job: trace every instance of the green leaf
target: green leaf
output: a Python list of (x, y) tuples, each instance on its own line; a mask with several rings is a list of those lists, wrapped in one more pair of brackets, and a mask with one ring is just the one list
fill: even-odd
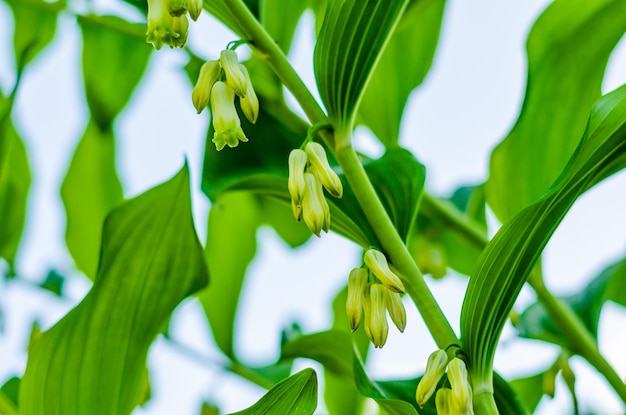
[(463, 347), (469, 360), (470, 370), (476, 382), (490, 382), (493, 358), (502, 329), (516, 299), (531, 270), (554, 231), (577, 198), (587, 190), (605, 178), (626, 166), (626, 84), (601, 99), (594, 105), (585, 134), (562, 174), (539, 201), (525, 209), (504, 225), (489, 243), (480, 258), (473, 275), (469, 282), (461, 314), (461, 328)]
[(343, 331), (333, 330), (332, 330), (301, 336), (289, 341), (282, 346), (281, 359), (286, 359), (303, 357), (315, 360), (322, 364), (326, 370), (331, 371), (334, 375), (351, 378), (353, 373), (351, 360), (352, 352), (352, 345), (350, 334)]
[(258, 199), (258, 207), (260, 211), (260, 216), (265, 224), (271, 226), (282, 239), (291, 247), (297, 247), (302, 245), (309, 240), (312, 234), (303, 221), (299, 221), (292, 220), (292, 213), (291, 206), (285, 203), (272, 198), (259, 196)]
[(15, 129), (8, 114), (4, 115), (0, 114), (0, 258), (4, 258), (12, 269), (16, 257), (24, 226), (26, 215), (28, 193), (31, 181), (31, 175), (25, 145)]
[(384, 3), (376, 0), (329, 1), (323, 24), (314, 50), (314, 72), (320, 94), (336, 133), (340, 136), (349, 135), (352, 129), (357, 109), (364, 91), (380, 57), (399, 20), (408, 1), (404, 0), (390, 0)]
[(493, 384), (494, 388), (494, 397), (499, 413), (503, 415), (526, 415), (526, 411), (515, 391), (510, 384), (497, 373), (494, 373), (494, 380)]
[[(578, 293), (559, 298), (571, 308), (580, 319), (593, 337), (597, 340), (597, 336), (600, 314), (606, 300), (613, 300), (625, 306), (623, 285), (626, 280), (626, 260), (621, 260), (609, 266), (589, 282), (587, 286)], [(542, 340), (560, 345), (573, 352), (577, 352), (577, 344), (572, 344), (562, 332), (559, 327), (550, 317), (542, 304), (535, 302), (523, 311), (515, 325), (519, 335), (523, 337)]]
[(40, 0), (5, 0), (11, 8), (13, 13), (15, 22), (14, 43), (15, 56), (18, 73), (31, 61), (35, 58), (37, 54), (47, 46), (53, 38), (56, 32), (56, 25), (59, 12), (65, 8), (66, 4), (65, 0), (61, 0), (54, 2), (48, 2)]
[(82, 62), (86, 96), (92, 117), (102, 131), (109, 130), (114, 119), (128, 102), (134, 89), (142, 77), (152, 50), (146, 45), (145, 36), (145, 24), (134, 24), (114, 16), (99, 16), (92, 15), (84, 17), (79, 16), (78, 21), (82, 30), (83, 38), (83, 47)]
[(295, 415), (312, 415), (317, 406), (317, 378), (314, 369), (304, 369), (279, 383), (266, 394), (256, 403), (248, 409), (231, 414), (232, 415), (282, 415), (286, 414)]
[(512, 387), (522, 403), (524, 408), (527, 412), (533, 414), (541, 399), (544, 395), (543, 386), (544, 388), (544, 379), (545, 373), (542, 372), (531, 376), (515, 379), (510, 382), (511, 387)]
[(296, 1), (270, 0), (265, 0), (261, 2), (261, 22), (269, 34), (286, 55), (289, 51), (295, 29), (303, 13), (308, 8), (308, 1), (304, 0)]
[(209, 215), (206, 248), (206, 255), (208, 266), (212, 276), (211, 286), (201, 292), (198, 296), (208, 318), (217, 346), (228, 356), (234, 359), (233, 341), (234, 325), (239, 297), (248, 265), (255, 255), (256, 251), (256, 232), (261, 219), (259, 215), (257, 200), (254, 195), (248, 192), (229, 192), (224, 194), (212, 205)]
[(369, 127), (386, 147), (397, 145), (402, 115), (410, 93), (423, 81), (431, 66), (438, 41), (445, 4), (445, 0), (412, 0), (400, 20), (376, 67), (368, 84), (359, 107), (357, 121)]
[(40, 287), (47, 290), (60, 297), (63, 297), (63, 290), (65, 282), (65, 277), (57, 272), (57, 271), (53, 269), (48, 272), (44, 281), (40, 285)]
[(495, 149), (491, 157), (490, 176), (486, 185), (487, 201), (498, 218), (504, 223), (525, 207), (538, 200), (562, 171), (577, 145), (584, 131), (591, 106), (600, 96), (602, 79), (610, 54), (626, 30), (626, 9), (622, 0), (574, 0), (552, 3), (534, 25), (527, 42), (528, 64), (528, 81), (524, 103), (518, 120), (506, 139)]
[(78, 269), (91, 279), (96, 276), (103, 224), (106, 216), (123, 198), (122, 188), (115, 167), (115, 142), (112, 130), (102, 131), (92, 119), (88, 125), (83, 136), (78, 144), (61, 187), (61, 196), (66, 212), (67, 221), (65, 238), (68, 249), (72, 256)]
[(191, 211), (188, 170), (186, 166), (170, 180), (125, 203), (110, 214), (105, 222), (100, 265), (92, 289), (79, 304), (34, 343), (30, 353), (20, 392), (20, 410), (22, 415), (83, 415), (129, 415), (141, 398), (144, 382), (146, 358), (149, 347), (173, 310), (183, 299), (207, 284), (208, 276), (202, 248), (195, 233)]
[(13, 376), (6, 381), (0, 388), (0, 411), (3, 415), (16, 414), (18, 413), (17, 409), (19, 406), (19, 391), (21, 380), (19, 377)]

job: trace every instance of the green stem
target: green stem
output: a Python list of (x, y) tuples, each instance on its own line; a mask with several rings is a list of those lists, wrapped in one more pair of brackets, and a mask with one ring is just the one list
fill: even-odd
[(495, 402), (493, 393), (489, 392), (482, 392), (473, 396), (473, 407), (475, 415), (497, 415), (499, 412)]
[(438, 346), (442, 348), (451, 343), (459, 343), (458, 339), (426, 284), (420, 271), (386, 212), (375, 191), (357, 155), (352, 146), (347, 146), (338, 150), (335, 155), (371, 226), (394, 266), (400, 270), (404, 277), (405, 288), (417, 307), (434, 339)]
[[(448, 344), (460, 342), (431, 293), (413, 259), (392, 223), (370, 182), (368, 177), (351, 145), (336, 147), (334, 142), (343, 143), (350, 142), (343, 133), (334, 131), (338, 138), (322, 131), (321, 135), (330, 149), (334, 149), (335, 156), (378, 238), (393, 263), (405, 276), (405, 288), (415, 303), (438, 346), (443, 347)], [(327, 118), (323, 110), (290, 64), (282, 51), (241, 0), (223, 0), (241, 27), (243, 27), (253, 46), (272, 68), (282, 82), (292, 93), (313, 125), (325, 122)]]
[[(571, 345), (576, 348), (574, 351), (585, 359), (601, 373), (619, 396), (626, 404), (626, 385), (613, 368), (599, 352), (594, 338), (571, 308), (557, 298), (548, 290), (539, 274), (533, 270), (527, 281), (537, 295), (538, 300), (544, 307), (551, 318), (560, 329)], [(478, 248), (482, 249), (488, 244), (488, 239), (484, 230), (479, 227), (452, 205), (439, 200), (425, 193), (422, 200), (423, 207), (435, 216), (454, 227), (463, 235), (475, 244)]]

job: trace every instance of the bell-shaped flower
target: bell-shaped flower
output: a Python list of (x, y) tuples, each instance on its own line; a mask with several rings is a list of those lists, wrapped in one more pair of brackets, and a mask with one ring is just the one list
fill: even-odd
[(188, 19), (186, 14), (173, 18), (173, 30), (180, 35), (172, 39), (172, 44), (169, 46), (183, 48), (186, 42), (188, 35), (188, 28), (189, 24)]
[(364, 290), (367, 289), (368, 283), (368, 271), (363, 268), (355, 268), (349, 273), (347, 298), (346, 305), (346, 311), (352, 332), (356, 330), (360, 324), (362, 318), (364, 297)]
[(182, 15), (186, 13), (188, 8), (187, 1), (188, 0), (167, 0), (167, 5), (169, 14), (174, 17), (177, 17)]
[(399, 294), (388, 289), (386, 291), (386, 307), (391, 318), (394, 324), (401, 333), (403, 332), (406, 327), (406, 311)]
[(258, 99), (251, 82), (247, 68), (244, 65), (240, 64), (241, 71), (242, 71), (246, 79), (246, 92), (244, 97), (240, 98), (240, 102), (242, 110), (244, 114), (249, 121), (254, 124), (258, 118), (259, 110), (259, 103)]
[(198, 114), (208, 105), (213, 86), (220, 76), (221, 71), (221, 67), (218, 60), (213, 60), (204, 63), (200, 70), (197, 82), (192, 91), (192, 100), (193, 104), (196, 109)]
[(234, 104), (234, 90), (224, 82), (219, 81), (214, 84), (211, 93), (211, 107), (212, 111), (213, 125), (215, 132), (212, 140), (215, 144), (218, 151), (226, 145), (232, 148), (238, 146), (239, 141), (247, 142), (248, 140), (240, 126), (240, 120)]
[(160, 50), (164, 44), (173, 47), (175, 40), (181, 36), (180, 32), (175, 29), (174, 24), (174, 17), (171, 16), (168, 10), (167, 0), (148, 0), (148, 8), (146, 40), (148, 43), (152, 43), (155, 49)]
[(302, 216), (306, 224), (315, 235), (319, 237), (322, 230), (328, 232), (330, 224), (330, 212), (328, 204), (323, 193), (322, 185), (314, 174), (305, 171), (304, 175), (305, 189), (302, 201)]
[(201, 0), (187, 0), (187, 7), (189, 14), (189, 15), (193, 21), (197, 21), (201, 12), (203, 8), (203, 1)]
[(311, 166), (315, 171), (320, 179), (323, 185), (333, 197), (337, 198), (341, 198), (343, 193), (343, 187), (340, 179), (330, 166), (327, 157), (325, 150), (321, 144), (314, 142), (309, 142), (305, 147), (309, 162)]
[(473, 415), (472, 390), (469, 380), (466, 366), (464, 360), (454, 357), (448, 365), (448, 373), (447, 377), (451, 387), (451, 394), (450, 403), (457, 412), (462, 415)]
[(299, 221), (302, 216), (302, 202), (306, 185), (304, 177), (305, 168), (307, 163), (307, 157), (305, 151), (298, 149), (291, 150), (289, 157), (289, 170), (288, 187), (291, 197), (293, 213), (295, 218)]
[(234, 90), (239, 97), (245, 97), (247, 89), (247, 79), (239, 63), (237, 53), (233, 50), (227, 49), (220, 52), (220, 62), (225, 73), (226, 77), (226, 81)]
[(364, 256), (364, 261), (366, 265), (382, 283), (394, 292), (404, 293), (404, 285), (398, 276), (390, 270), (386, 257), (382, 252), (374, 249), (368, 249)]
[(376, 348), (382, 348), (387, 340), (388, 332), (388, 325), (385, 304), (385, 291), (387, 288), (381, 284), (374, 283), (370, 285), (370, 288), (369, 303), (370, 301), (369, 316), (366, 308), (366, 320), (365, 324), (369, 327), (369, 337)]
[(435, 402), (437, 415), (451, 415), (455, 414), (451, 407), (450, 403), (451, 395), (451, 390), (447, 388), (441, 388), (436, 392)]
[(448, 361), (448, 357), (446, 351), (442, 349), (432, 352), (428, 359), (424, 375), (418, 384), (416, 392), (416, 400), (420, 408), (423, 407), (433, 394), (435, 391), (440, 380), (444, 375)]

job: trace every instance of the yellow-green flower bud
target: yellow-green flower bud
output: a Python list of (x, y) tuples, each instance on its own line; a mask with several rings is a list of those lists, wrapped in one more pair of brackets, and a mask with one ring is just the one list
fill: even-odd
[(196, 109), (198, 114), (208, 105), (212, 88), (215, 83), (218, 79), (221, 71), (221, 66), (217, 60), (213, 60), (204, 63), (201, 68), (197, 82), (192, 91), (192, 100), (193, 104)]
[(402, 282), (399, 277), (390, 270), (386, 257), (383, 253), (374, 249), (369, 249), (364, 256), (364, 261), (366, 265), (382, 283), (394, 292), (404, 293), (404, 287)]
[(367, 287), (368, 281), (368, 271), (363, 268), (355, 268), (349, 274), (347, 299), (346, 304), (346, 311), (352, 332), (356, 330), (360, 324), (362, 318), (364, 295), (364, 291)]
[(315, 170), (323, 185), (333, 197), (337, 198), (341, 198), (343, 193), (343, 187), (341, 181), (336, 173), (332, 169), (329, 164), (326, 153), (322, 145), (315, 142), (308, 142), (305, 148), (311, 167)]
[(186, 14), (177, 17), (173, 17), (173, 29), (179, 36), (174, 37), (170, 46), (182, 48), (185, 44), (188, 36), (188, 25), (189, 27), (188, 19)]
[(201, 0), (188, 0), (187, 2), (187, 6), (189, 14), (189, 15), (193, 21), (197, 21), (202, 10), (203, 6), (203, 1)]
[(220, 52), (220, 62), (224, 70), (226, 76), (226, 80), (229, 86), (231, 86), (239, 97), (243, 97), (246, 95), (247, 87), (247, 80), (242, 70), (238, 60), (238, 54), (233, 50), (227, 49)]
[(302, 202), (306, 185), (304, 178), (304, 174), (307, 161), (306, 153), (302, 150), (298, 149), (291, 150), (289, 157), (289, 168), (288, 189), (291, 196), (293, 213), (295, 218), (299, 221), (302, 216)]
[(225, 83), (220, 81), (215, 83), (211, 92), (211, 102), (213, 125), (215, 132), (212, 140), (215, 144), (218, 151), (226, 145), (232, 148), (237, 146), (240, 141), (247, 142), (248, 140), (241, 129), (240, 122), (234, 103), (234, 90)]
[(432, 352), (428, 359), (424, 375), (418, 384), (416, 392), (416, 400), (420, 408), (423, 407), (435, 391), (440, 380), (444, 374), (448, 363), (448, 357), (446, 351), (442, 349)]
[(174, 19), (169, 13), (167, 9), (167, 0), (148, 0), (148, 8), (146, 40), (148, 43), (152, 43), (154, 48), (158, 50), (165, 44), (173, 46), (175, 37), (176, 38), (181, 36), (174, 28)]
[(328, 204), (323, 193), (322, 185), (314, 174), (306, 172), (304, 173), (305, 189), (302, 201), (302, 216), (309, 229), (319, 238), (322, 230), (328, 233), (330, 222), (330, 212)]
[(448, 374), (447, 376), (451, 386), (451, 393), (450, 404), (460, 415), (473, 415), (472, 390), (468, 377), (467, 369), (465, 363), (462, 359), (454, 357), (448, 365)]
[(388, 325), (385, 304), (385, 292), (387, 288), (381, 284), (375, 284), (370, 284), (370, 294), (369, 298), (370, 304), (369, 316), (366, 314), (366, 323), (369, 327), (370, 339), (376, 348), (382, 348), (387, 340), (388, 332)]
[(240, 98), (241, 107), (246, 117), (250, 122), (254, 124), (258, 118), (259, 110), (259, 103), (258, 99), (251, 82), (247, 69), (244, 65), (240, 64), (241, 70), (244, 74), (246, 79), (246, 92), (244, 97)]
[(403, 332), (406, 327), (406, 311), (399, 294), (388, 289), (386, 291), (386, 307), (391, 318), (394, 324), (400, 332)]
[(453, 411), (450, 404), (451, 390), (447, 388), (441, 388), (436, 392), (435, 402), (437, 415), (454, 415)]
[(187, 12), (187, 0), (168, 0), (167, 3), (168, 12), (171, 16), (175, 17), (179, 17)]

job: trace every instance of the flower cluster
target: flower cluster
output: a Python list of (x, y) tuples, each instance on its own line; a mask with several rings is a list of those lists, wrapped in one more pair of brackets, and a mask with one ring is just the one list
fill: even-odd
[(148, 0), (148, 24), (146, 36), (146, 41), (153, 44), (154, 48), (158, 50), (165, 44), (171, 47), (183, 47), (187, 41), (189, 23), (187, 17), (187, 11), (192, 20), (197, 21), (203, 6), (202, 0)]
[(406, 326), (406, 311), (399, 295), (404, 292), (404, 287), (398, 275), (391, 270), (383, 253), (374, 249), (368, 249), (364, 256), (365, 267), (353, 269), (349, 275), (348, 288), (348, 294), (346, 304), (346, 312), (353, 332), (358, 328), (364, 315), (364, 328), (367, 336), (377, 348), (382, 348), (387, 339), (388, 334), (387, 311), (392, 321), (399, 331), (403, 332)]
[[(473, 408), (472, 390), (466, 366), (464, 361), (457, 357), (449, 360), (445, 350), (437, 350), (430, 355), (427, 364), (425, 372), (417, 387), (416, 394), (416, 400), (419, 406), (423, 407), (433, 394), (437, 390), (435, 401), (437, 412), (438, 415), (474, 415)], [(444, 387), (436, 389), (447, 368), (447, 378), (450, 388)]]
[(215, 144), (218, 151), (222, 149), (227, 145), (232, 148), (237, 147), (240, 141), (245, 142), (249, 141), (241, 127), (241, 123), (235, 105), (235, 95), (239, 96), (241, 109), (248, 120), (252, 123), (256, 122), (259, 112), (259, 102), (251, 82), (249, 74), (245, 66), (239, 63), (236, 52), (227, 48), (220, 53), (220, 59), (206, 62), (202, 65), (197, 82), (192, 92), (192, 102), (198, 113), (208, 106), (210, 101), (211, 106), (213, 125), (215, 132), (212, 140)]
[(323, 192), (323, 187), (334, 197), (341, 198), (343, 194), (343, 187), (340, 179), (330, 166), (324, 148), (317, 142), (308, 142), (304, 149), (295, 149), (291, 151), (289, 158), (289, 176), (288, 187), (291, 197), (293, 214), (298, 222), (303, 218), (306, 224), (313, 233), (319, 237), (322, 230), (328, 232), (330, 225), (330, 209)]

